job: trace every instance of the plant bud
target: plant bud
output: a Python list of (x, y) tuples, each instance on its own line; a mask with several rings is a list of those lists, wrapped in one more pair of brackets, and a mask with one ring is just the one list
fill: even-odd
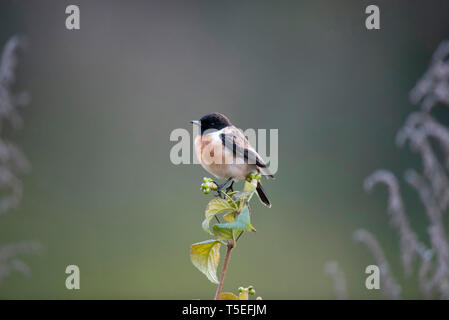
[(210, 189), (214, 191), (216, 191), (218, 188), (216, 184), (212, 182), (210, 182), (208, 186), (209, 188)]

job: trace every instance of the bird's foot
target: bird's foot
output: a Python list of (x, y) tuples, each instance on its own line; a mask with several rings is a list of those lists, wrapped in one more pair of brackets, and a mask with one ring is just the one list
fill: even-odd
[[(222, 191), (222, 190), (231, 180), (231, 178), (230, 178), (223, 183), (224, 184), (219, 185), (217, 182), (213, 181), (212, 182), (216, 184), (217, 188), (217, 196), (223, 199), (225, 199), (226, 198)], [(227, 189), (226, 187), (225, 191), (227, 194), (229, 190), (232, 190), (233, 180), (231, 184)]]
[(233, 186), (234, 182), (233, 180), (230, 186), (226, 188), (225, 192), (228, 194), (231, 192), (233, 192)]
[(224, 199), (225, 197), (222, 193), (221, 189), (222, 189), (224, 185), (219, 185), (216, 181), (212, 181), (217, 187), (216, 193), (217, 191), (216, 197), (218, 197)]

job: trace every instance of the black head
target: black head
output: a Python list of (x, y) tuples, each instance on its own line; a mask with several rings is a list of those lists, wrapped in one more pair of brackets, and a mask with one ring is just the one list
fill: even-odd
[(219, 113), (211, 113), (204, 116), (199, 120), (199, 124), (201, 125), (201, 134), (208, 130), (220, 130), (228, 126), (232, 125), (228, 118), (225, 116)]

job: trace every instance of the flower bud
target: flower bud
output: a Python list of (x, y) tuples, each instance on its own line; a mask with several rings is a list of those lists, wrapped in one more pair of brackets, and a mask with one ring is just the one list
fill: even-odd
[(210, 182), (208, 186), (209, 188), (210, 189), (214, 191), (215, 191), (219, 188), (217, 186), (214, 182)]

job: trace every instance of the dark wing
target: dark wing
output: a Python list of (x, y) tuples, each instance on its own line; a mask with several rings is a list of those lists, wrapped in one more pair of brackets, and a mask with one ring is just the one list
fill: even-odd
[(220, 137), (224, 146), (233, 151), (235, 155), (245, 159), (250, 164), (255, 164), (261, 168), (265, 168), (267, 166), (257, 153), (251, 147), (248, 142), (246, 138), (241, 131), (236, 128), (233, 128), (225, 133), (221, 133)]

